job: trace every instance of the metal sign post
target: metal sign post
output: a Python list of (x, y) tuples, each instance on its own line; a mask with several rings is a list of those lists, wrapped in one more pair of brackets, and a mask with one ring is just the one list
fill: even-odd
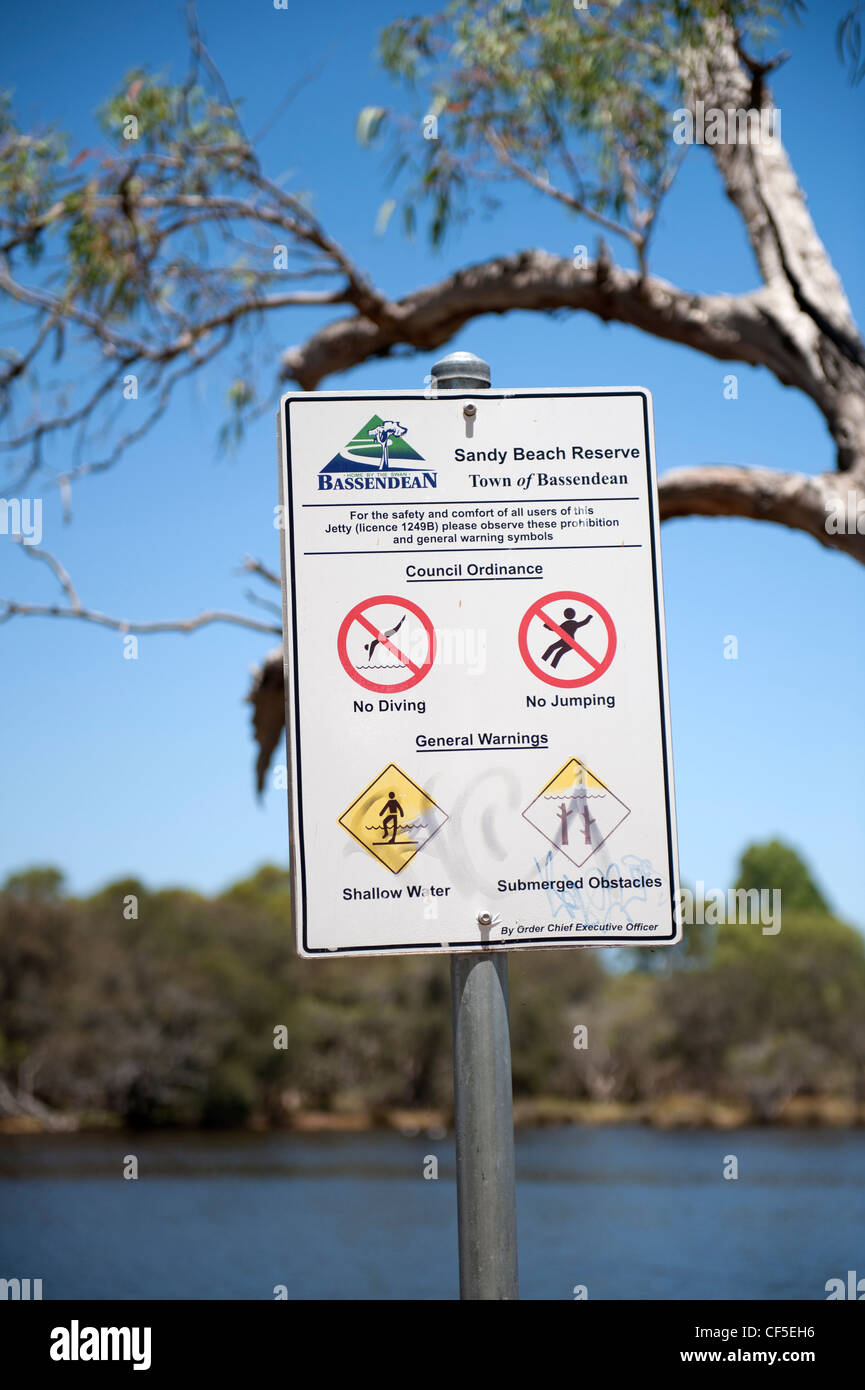
[[(518, 1283), (514, 1141), (507, 957), (503, 954), (451, 955), (451, 982), (460, 1287), (462, 1300), (518, 1300)], [(489, 364), (469, 353), (452, 353), (432, 366), (431, 377), (438, 389), (488, 389), (491, 381)], [(492, 925), (492, 912), (479, 917), (479, 925)]]
[(514, 1143), (508, 1000), (508, 968), (505, 954), (452, 955), (451, 960), (455, 1132), (456, 1141), (460, 1288), (462, 1300), (514, 1300), (519, 1297), (518, 1284)]

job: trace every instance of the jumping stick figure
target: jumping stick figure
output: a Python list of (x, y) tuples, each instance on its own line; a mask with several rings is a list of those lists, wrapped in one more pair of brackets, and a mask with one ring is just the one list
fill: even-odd
[[(562, 638), (558, 638), (543, 654), (541, 659), (546, 661), (553, 657), (551, 663), (552, 669), (556, 668), (563, 655), (574, 649)], [(561, 630), (572, 638), (576, 630), (585, 625), (591, 620), (591, 612), (584, 620), (576, 620), (575, 608), (569, 607), (564, 610), (564, 621), (560, 624)], [(554, 630), (545, 622), (544, 627), (548, 630)]]

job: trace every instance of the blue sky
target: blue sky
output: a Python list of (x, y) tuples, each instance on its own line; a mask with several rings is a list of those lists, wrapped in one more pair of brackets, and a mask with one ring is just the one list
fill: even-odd
[[(863, 856), (862, 623), (865, 571), (797, 533), (747, 522), (689, 519), (666, 524), (662, 532), (681, 867), (684, 880), (726, 887), (744, 844), (778, 835), (804, 852), (837, 910), (865, 926), (858, 871)], [(0, 875), (35, 862), (58, 864), (82, 893), (129, 872), (156, 886), (183, 883), (209, 892), (287, 852), (286, 793), (271, 787), (259, 803), (253, 790), (248, 668), (271, 646), (268, 637), (228, 628), (141, 638), (139, 661), (123, 661), (120, 636), (79, 624), (20, 618), (0, 629), (6, 730), (3, 748), (4, 815)], [(405, 242), (396, 217), (383, 237), (373, 235), (376, 212), (389, 191), (380, 155), (357, 148), (353, 128), (359, 108), (395, 100), (373, 57), (378, 29), (401, 11), (387, 1), (274, 8), (204, 0), (199, 9), (207, 41), (252, 131), (264, 123), (299, 76), (317, 72), (265, 138), (261, 151), (267, 172), (295, 171), (295, 185), (312, 189), (324, 224), (392, 295), (437, 279), (460, 264), (536, 245), (564, 255), (595, 236), (560, 209), (523, 190), (510, 196), (494, 219), (471, 219), (433, 257), (423, 239)], [(55, 494), (46, 495), (43, 544), (66, 564), (86, 605), (136, 619), (180, 617), (213, 607), (245, 609), (239, 565), (247, 552), (278, 568), (274, 431), (270, 417), (255, 423), (233, 458), (215, 447), (229, 373), (227, 363), (177, 397), (166, 419), (109, 474), (75, 488), (73, 523), (64, 526)], [(500, 386), (643, 385), (653, 390), (659, 469), (727, 461), (817, 472), (832, 466), (831, 443), (816, 408), (763, 371), (723, 364), (590, 317), (514, 315), (477, 321), (452, 344), (486, 356)], [(152, 0), (146, 9), (91, 2), (52, 8), (50, 21), (34, 25), (32, 8), (6, 11), (0, 85), (14, 88), (21, 123), (52, 121), (71, 132), (73, 145), (98, 142), (94, 112), (130, 68), (143, 65), (180, 77), (187, 65), (181, 4)], [(820, 1), (782, 40), (793, 56), (774, 81), (784, 139), (860, 324), (865, 320), (865, 183), (853, 133), (861, 130), (865, 85), (851, 90), (834, 51), (835, 25), (846, 4)], [(758, 283), (750, 251), (706, 149), (694, 149), (668, 201), (654, 251), (653, 271), (689, 289), (739, 291)], [(432, 357), (375, 362), (324, 383), (330, 390), (422, 387)], [(46, 602), (56, 597), (51, 577), (0, 536), (0, 594)], [(284, 314), (271, 326), (275, 347), (290, 346), (322, 321), (309, 310)], [(739, 376), (739, 399), (724, 400), (722, 379), (732, 370)], [(723, 659), (726, 636), (738, 637), (738, 660)]]

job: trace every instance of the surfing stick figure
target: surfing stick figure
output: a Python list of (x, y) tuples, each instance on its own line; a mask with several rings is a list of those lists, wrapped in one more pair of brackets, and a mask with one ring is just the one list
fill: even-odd
[[(395, 844), (399, 818), (404, 817), (404, 813), (393, 792), (390, 791), (386, 802), (378, 814), (383, 817), (382, 828), (385, 838), (380, 844)], [(387, 837), (389, 827), (392, 832), (389, 841)]]
[[(558, 638), (543, 654), (541, 659), (546, 661), (553, 657), (551, 663), (552, 669), (556, 668), (563, 655), (574, 649), (562, 638)], [(569, 607), (564, 610), (564, 620), (559, 626), (568, 636), (573, 637), (576, 630), (585, 625), (591, 620), (591, 612), (584, 620), (576, 620), (575, 608)], [(544, 627), (548, 630), (554, 630), (545, 622)]]

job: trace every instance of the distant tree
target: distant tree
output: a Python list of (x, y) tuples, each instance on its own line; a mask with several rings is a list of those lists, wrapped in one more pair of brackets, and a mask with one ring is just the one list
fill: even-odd
[[(451, 1084), (446, 971), (435, 957), (319, 962), (295, 959), (287, 949), (288, 913), (284, 869), (269, 866), (213, 899), (182, 890), (152, 892), (128, 879), (81, 900), (0, 891), (0, 1116), (62, 1129), (80, 1115), (139, 1126), (282, 1124), (298, 1109), (355, 1110), (379, 1118), (392, 1109), (450, 1106)], [(759, 923), (717, 926), (714, 954), (663, 974), (604, 970), (605, 953), (577, 952), (563, 971), (559, 952), (532, 952), (519, 960), (520, 986), (511, 1003), (516, 1095), (649, 1103), (676, 1091), (737, 1100), (769, 1119), (797, 1092), (865, 1100), (865, 941), (858, 931), (834, 919), (823, 907), (792, 910), (785, 901), (781, 933), (764, 937)], [(798, 858), (784, 846), (763, 861), (785, 891), (809, 888)], [(129, 921), (121, 908), (131, 886), (142, 901), (138, 918)], [(577, 1030), (585, 1030), (587, 1047), (573, 1046)], [(277, 1025), (285, 1045), (274, 1046)]]
[(250, 902), (263, 907), (272, 906), (287, 908), (290, 902), (291, 877), (287, 868), (272, 864), (265, 864), (249, 877), (236, 883), (227, 891), (226, 896), (229, 900)]
[(767, 843), (750, 845), (742, 854), (736, 887), (743, 889), (780, 889), (782, 912), (830, 913), (831, 909), (825, 897), (815, 882), (807, 865), (795, 850), (774, 838)]
[(65, 874), (54, 866), (35, 866), (21, 872), (10, 874), (3, 885), (2, 892), (15, 897), (40, 900), (53, 900), (62, 896), (65, 880)]
[(62, 1129), (67, 1125), (61, 1109), (70, 1105), (71, 1092), (65, 1085), (60, 1096), (52, 1094), (50, 1074), (62, 1059), (69, 1036), (70, 999), (85, 951), (78, 935), (75, 905), (59, 896), (60, 871), (40, 867), (11, 876), (0, 895), (0, 1116), (29, 1117), (51, 1129)]

